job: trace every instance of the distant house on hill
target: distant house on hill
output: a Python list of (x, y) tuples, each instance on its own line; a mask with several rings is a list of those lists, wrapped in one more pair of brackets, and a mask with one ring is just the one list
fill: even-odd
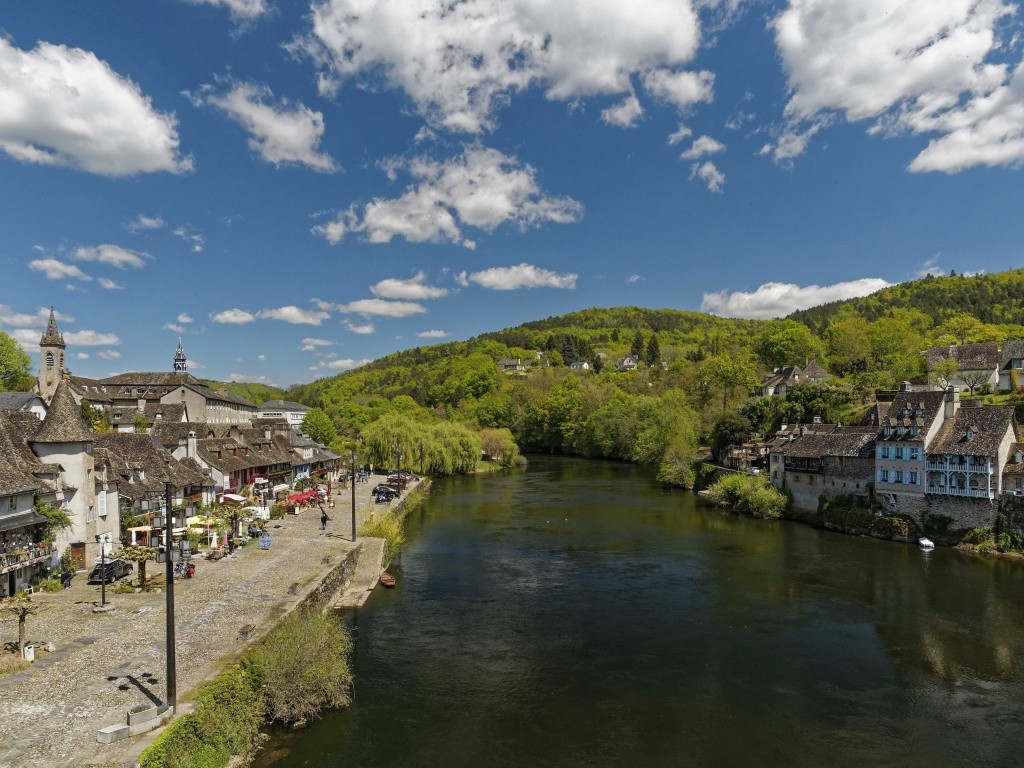
[(588, 362), (584, 361), (574, 361), (569, 367), (574, 370), (589, 370), (591, 366)]
[(525, 370), (525, 366), (520, 358), (503, 358), (498, 360), (498, 365), (501, 370), (505, 372), (512, 372)]
[(616, 363), (616, 369), (620, 371), (633, 371), (637, 370), (639, 363), (639, 357), (636, 355), (630, 355), (626, 357), (618, 359)]
[(822, 382), (831, 375), (815, 360), (810, 360), (802, 370), (799, 366), (785, 366), (777, 368), (762, 378), (760, 390), (762, 396), (772, 396), (785, 397), (788, 391), (799, 384), (809, 382)]
[[(978, 343), (929, 348), (925, 352), (931, 390), (942, 390), (950, 386), (973, 391), (986, 386), (996, 388), (1000, 382), (1000, 371), (1002, 359), (999, 343), (993, 342)], [(957, 370), (940, 381), (933, 374), (939, 364), (946, 360), (956, 361)], [(1011, 378), (1007, 372), (1007, 381)]]

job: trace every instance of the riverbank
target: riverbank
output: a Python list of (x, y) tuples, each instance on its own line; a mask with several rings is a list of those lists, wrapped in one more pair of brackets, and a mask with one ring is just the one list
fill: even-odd
[[(54, 652), (40, 655), (30, 669), (0, 678), (0, 768), (113, 767), (129, 766), (150, 740), (144, 737), (108, 744), (96, 743), (99, 728), (124, 722), (126, 711), (137, 705), (162, 700), (165, 694), (164, 595), (160, 593), (114, 594), (107, 589), (107, 601), (115, 607), (110, 613), (92, 613), (100, 598), (100, 586), (86, 585), (80, 573), (67, 591), (33, 595), (33, 603), (44, 610), (28, 620), (28, 640), (33, 643), (54, 645)], [(327, 531), (320, 531), (319, 509), (308, 510), (272, 523), (273, 546), (265, 551), (252, 544), (217, 562), (198, 560), (195, 578), (175, 583), (178, 709), (185, 709), (197, 686), (237, 660), (247, 644), (268, 632), (281, 617), (324, 590), (323, 582), (351, 555), (348, 491), (339, 492)], [(370, 493), (373, 483), (357, 484), (357, 527), (379, 510)], [(5, 620), (2, 625), (5, 639), (17, 638), (17, 621)], [(253, 625), (243, 640), (239, 636), (246, 626)]]

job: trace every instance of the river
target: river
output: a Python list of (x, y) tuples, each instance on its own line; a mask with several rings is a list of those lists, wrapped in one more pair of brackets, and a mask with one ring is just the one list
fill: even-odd
[(756, 521), (707, 506), (690, 492), (665, 490), (643, 469), (615, 463), (535, 456), (526, 470), (435, 481), (429, 499), (409, 518), (407, 546), (392, 571), (399, 581), (395, 590), (378, 590), (350, 621), (355, 635), (353, 704), (296, 733), (278, 734), (258, 764), (278, 768), (333, 766), (349, 768), (543, 766), (830, 766), (1019, 766), (1024, 764), (1024, 564), (825, 532), (797, 523)]

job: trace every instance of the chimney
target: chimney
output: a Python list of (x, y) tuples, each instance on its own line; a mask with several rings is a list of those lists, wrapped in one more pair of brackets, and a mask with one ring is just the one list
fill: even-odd
[(959, 407), (960, 403), (959, 392), (955, 386), (950, 386), (946, 389), (944, 401), (944, 419), (950, 419), (954, 417)]
[(196, 457), (197, 447), (197, 442), (196, 433), (193, 431), (188, 431), (186, 457)]
[(816, 415), (817, 416), (813, 416), (813, 423), (816, 424), (822, 424), (821, 417)]
[(137, 402), (137, 409), (139, 413), (144, 413), (145, 409), (146, 400), (141, 398)]

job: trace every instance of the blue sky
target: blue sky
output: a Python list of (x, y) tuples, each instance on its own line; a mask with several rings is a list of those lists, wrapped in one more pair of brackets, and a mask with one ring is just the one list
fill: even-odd
[(57, 308), (73, 373), (98, 377), (125, 370), (168, 370), (179, 335), (197, 376), (287, 385), (330, 375), (401, 348), (453, 340), (583, 308), (634, 305), (766, 318), (934, 273), (998, 271), (1022, 266), (1024, 235), (1024, 39), (1020, 7), (1004, 0), (793, 0), (784, 3), (749, 0), (468, 0), (446, 4), (424, 0), (153, 0), (144, 3), (41, 1), (3, 4), (0, 24), (0, 326), (34, 353), (50, 305)]

